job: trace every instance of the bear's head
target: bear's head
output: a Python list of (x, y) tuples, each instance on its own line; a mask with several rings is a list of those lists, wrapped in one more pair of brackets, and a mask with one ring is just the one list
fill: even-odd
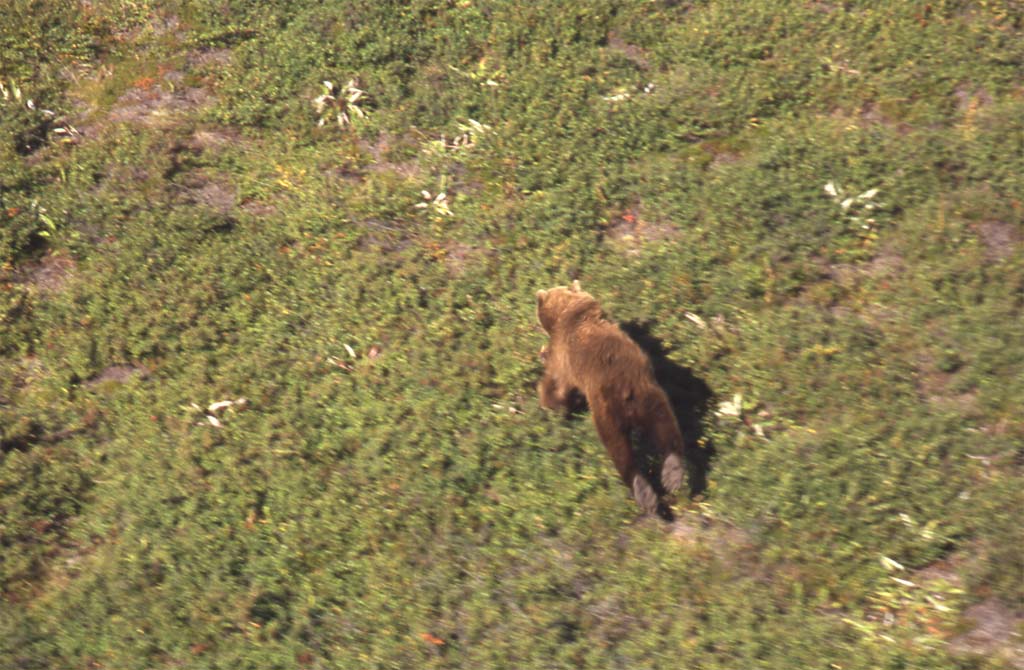
[(539, 290), (536, 295), (537, 301), (537, 317), (540, 324), (548, 334), (551, 334), (559, 320), (569, 314), (581, 315), (587, 311), (600, 318), (601, 310), (595, 298), (591, 295), (582, 290), (578, 280), (574, 280), (569, 287), (561, 286), (546, 290)]

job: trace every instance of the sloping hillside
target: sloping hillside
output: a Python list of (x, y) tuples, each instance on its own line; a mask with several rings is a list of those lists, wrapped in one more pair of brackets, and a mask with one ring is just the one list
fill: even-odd
[[(846, 3), (741, 1), (416, 2), (6, 0), (0, 13), (0, 667), (23, 668), (1004, 668), (1023, 667), (1024, 510), (1024, 10), (1016, 0)], [(697, 495), (674, 500), (675, 521), (639, 517), (585, 414), (566, 420), (538, 408), (533, 387), (541, 372), (534, 291), (578, 279), (652, 354), (686, 431), (699, 441)]]

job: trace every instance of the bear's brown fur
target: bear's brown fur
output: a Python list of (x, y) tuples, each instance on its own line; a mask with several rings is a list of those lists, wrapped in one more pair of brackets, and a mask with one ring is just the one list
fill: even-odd
[(545, 373), (537, 387), (541, 405), (549, 409), (568, 409), (574, 393), (582, 393), (589, 405), (595, 427), (625, 484), (632, 490), (634, 498), (642, 509), (649, 513), (657, 510), (658, 496), (637, 468), (631, 445), (631, 437), (642, 436), (664, 455), (660, 479), (666, 491), (676, 491), (682, 482), (684, 442), (667, 395), (656, 381), (650, 360), (640, 347), (615, 324), (605, 319), (599, 304), (574, 281), (572, 286), (537, 291), (537, 319), (550, 337), (549, 344), (541, 349), (541, 357), (545, 364)]

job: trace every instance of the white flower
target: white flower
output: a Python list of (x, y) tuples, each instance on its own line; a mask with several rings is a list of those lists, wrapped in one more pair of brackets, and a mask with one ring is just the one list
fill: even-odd
[(631, 97), (629, 93), (621, 93), (613, 95), (603, 97), (603, 100), (611, 102), (618, 102), (622, 101), (627, 100)]
[(726, 401), (719, 404), (716, 414), (720, 416), (733, 416), (739, 418), (742, 414), (742, 394), (738, 393), (735, 393), (731, 401)]
[(692, 322), (702, 329), (706, 329), (707, 325), (705, 321), (698, 315), (688, 311), (684, 312), (684, 317)]
[(904, 566), (898, 562), (890, 558), (883, 555), (884, 556), (880, 556), (880, 561), (883, 566), (884, 567), (889, 570), (898, 570), (900, 571), (905, 570)]

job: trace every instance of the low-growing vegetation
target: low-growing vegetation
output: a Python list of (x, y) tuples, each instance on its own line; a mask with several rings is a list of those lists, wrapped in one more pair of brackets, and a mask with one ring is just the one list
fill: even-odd
[[(1024, 456), (1024, 12), (1015, 0), (872, 2), (469, 1), (321, 2), (7, 0), (0, 10), (0, 663), (13, 668), (1007, 668), (1022, 667)], [(576, 278), (649, 349), (695, 443), (694, 497), (677, 496), (673, 521), (638, 516), (588, 421), (542, 412), (533, 388), (541, 372), (534, 292)]]

